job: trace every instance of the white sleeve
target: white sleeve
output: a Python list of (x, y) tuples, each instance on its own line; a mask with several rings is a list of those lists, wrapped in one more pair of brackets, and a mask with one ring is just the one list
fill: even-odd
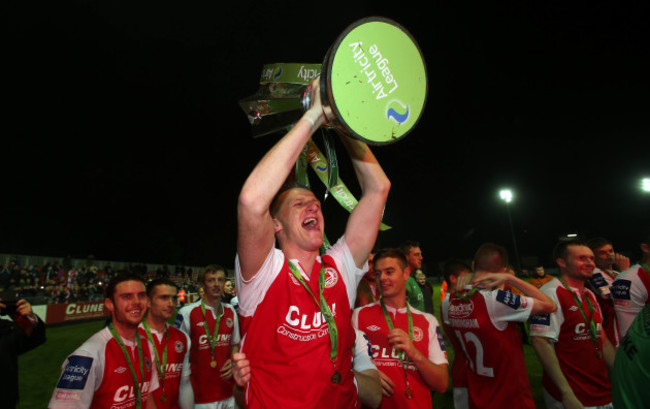
[(190, 335), (191, 328), (190, 327), (189, 317), (192, 307), (193, 309), (193, 304), (189, 304), (181, 308), (178, 312), (174, 323), (174, 327), (183, 331), (186, 335)]
[(429, 338), (428, 355), (428, 359), (435, 364), (439, 365), (442, 364), (448, 364), (448, 360), (446, 354), (446, 350), (443, 338), (437, 319), (431, 314), (425, 313), (424, 315), (429, 324), (428, 334)]
[(228, 306), (233, 312), (233, 330), (231, 340), (231, 346), (233, 346), (239, 344), (240, 340), (240, 333), (238, 321), (238, 317), (237, 313), (233, 307), (232, 306)]
[(531, 317), (530, 336), (539, 336), (551, 339), (552, 341), (557, 342), (558, 340), (561, 327), (564, 320), (563, 313), (557, 295), (557, 285), (549, 285), (551, 282), (541, 288), (541, 291), (551, 299), (558, 307), (555, 312)]
[[(149, 386), (148, 393), (151, 393), (159, 388), (160, 384), (159, 383), (159, 378), (158, 374), (157, 365), (153, 364), (151, 370), (151, 377)], [(154, 346), (148, 339), (147, 342), (149, 346), (150, 355), (150, 359), (152, 363), (156, 362), (155, 358), (156, 350), (155, 344)]]
[(353, 306), (356, 298), (358, 284), (364, 275), (368, 270), (368, 265), (367, 260), (361, 268), (357, 267), (353, 257), (345, 240), (344, 235), (332, 246), (328, 249), (326, 254), (333, 258), (345, 284), (348, 298), (351, 306)]
[(63, 363), (61, 375), (49, 403), (48, 408), (53, 409), (76, 409), (89, 408), (92, 402), (95, 390), (98, 389), (101, 384), (103, 376), (103, 361), (97, 352), (86, 350), (81, 347), (70, 355)]
[(187, 343), (187, 348), (184, 355), (182, 371), (181, 378), (185, 377), (189, 378), (191, 374), (191, 368), (189, 360), (190, 358), (191, 344), (191, 340), (188, 334), (184, 333)]
[(250, 280), (244, 280), (241, 274), (241, 268), (238, 255), (235, 260), (235, 282), (238, 300), (238, 310), (241, 315), (246, 317), (253, 316), (257, 307), (264, 299), (266, 293), (280, 272), (285, 260), (284, 254), (278, 249), (272, 248), (259, 271)]
[(499, 289), (500, 290), (481, 290), (481, 293), (484, 297), (490, 318), (495, 327), (501, 330), (505, 329), (509, 322), (525, 322), (530, 316), (534, 302), (533, 298), (512, 293), (512, 292)]
[(441, 317), (442, 321), (446, 324), (450, 324), (449, 317), (449, 311), (450, 295), (451, 294), (447, 293), (442, 301), (441, 306)]
[(355, 346), (353, 366), (353, 370), (357, 372), (361, 372), (367, 370), (378, 370), (372, 360), (372, 353), (370, 341), (367, 337), (363, 332), (359, 330), (355, 330), (356, 336), (356, 342)]

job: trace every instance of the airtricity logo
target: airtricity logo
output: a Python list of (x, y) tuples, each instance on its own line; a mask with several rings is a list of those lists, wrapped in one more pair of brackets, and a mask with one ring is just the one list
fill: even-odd
[(275, 71), (276, 71), (273, 76), (273, 78), (277, 80), (281, 76), (283, 71), (282, 66), (278, 66)]
[(387, 104), (386, 109), (386, 118), (394, 121), (398, 124), (403, 124), (408, 120), (410, 112), (409, 106), (402, 103), (402, 102), (396, 99), (393, 99)]

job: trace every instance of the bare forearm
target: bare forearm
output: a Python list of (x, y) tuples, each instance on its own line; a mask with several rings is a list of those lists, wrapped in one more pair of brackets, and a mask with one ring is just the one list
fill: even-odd
[(573, 393), (572, 389), (563, 373), (562, 373), (558, 359), (552, 344), (551, 344), (549, 339), (537, 336), (531, 336), (531, 343), (542, 366), (544, 371), (562, 394), (562, 396)]
[(420, 373), (424, 381), (429, 388), (443, 394), (447, 390), (449, 378), (448, 371), (448, 365), (442, 364), (436, 364), (431, 361), (425, 356), (423, 354), (419, 353), (413, 361), (414, 364)]
[(509, 276), (508, 280), (510, 284), (516, 287), (529, 297), (533, 298), (535, 301), (531, 315), (549, 314), (555, 311), (557, 308), (556, 304), (545, 294), (535, 286), (520, 279), (514, 276)]
[(346, 240), (357, 266), (361, 266), (366, 260), (368, 255), (375, 243), (391, 183), (367, 145), (357, 140), (353, 140), (347, 137), (341, 137), (350, 154), (362, 192), (361, 198), (349, 217), (345, 232)]
[(373, 369), (363, 371), (354, 373), (358, 385), (359, 397), (363, 405), (372, 408), (378, 408), (382, 399), (382, 391), (380, 379), (378, 371)]

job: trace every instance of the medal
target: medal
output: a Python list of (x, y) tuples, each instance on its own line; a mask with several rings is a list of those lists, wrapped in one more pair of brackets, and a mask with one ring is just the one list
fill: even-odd
[(339, 372), (337, 371), (335, 371), (331, 378), (331, 382), (335, 384), (339, 384), (341, 381), (341, 376)]
[(210, 363), (210, 367), (212, 368), (216, 368), (217, 367), (217, 363), (216, 360), (212, 360)]
[(597, 355), (598, 359), (602, 359), (603, 355), (602, 357), (602, 353), (600, 349), (597, 349)]
[(408, 399), (412, 399), (413, 395), (413, 391), (407, 386), (404, 393), (406, 398)]
[(160, 401), (163, 403), (167, 402), (166, 401), (166, 395), (163, 391), (160, 397)]

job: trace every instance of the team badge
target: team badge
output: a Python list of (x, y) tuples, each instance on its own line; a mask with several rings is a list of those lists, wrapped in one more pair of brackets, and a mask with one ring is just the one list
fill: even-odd
[(413, 331), (413, 341), (418, 342), (419, 342), (423, 340), (424, 334), (421, 328), (416, 326), (414, 326)]
[(177, 353), (182, 353), (184, 350), (184, 346), (182, 342), (180, 341), (176, 341), (174, 345), (174, 348)]
[(234, 324), (233, 320), (231, 319), (233, 318), (227, 318), (226, 322), (226, 326), (227, 324), (228, 328), (232, 328)]
[(143, 359), (146, 370), (149, 371), (151, 370), (152, 363), (150, 358), (148, 357), (144, 357), (144, 359)]
[(325, 288), (331, 288), (335, 286), (337, 284), (338, 280), (338, 276), (337, 272), (333, 268), (329, 267), (325, 269)]

